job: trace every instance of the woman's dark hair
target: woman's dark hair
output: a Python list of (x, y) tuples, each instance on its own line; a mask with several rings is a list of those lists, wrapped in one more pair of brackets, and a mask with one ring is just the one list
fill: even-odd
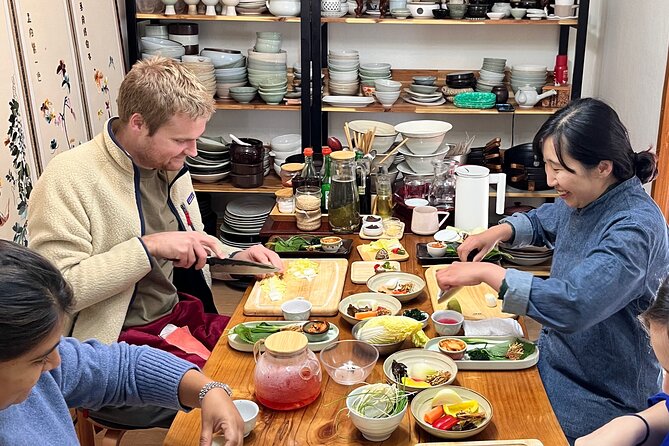
[(565, 169), (573, 173), (573, 169), (564, 162), (564, 152), (589, 169), (596, 167), (600, 161), (609, 160), (613, 163), (613, 175), (619, 181), (624, 181), (636, 175), (643, 184), (655, 179), (657, 175), (657, 156), (649, 150), (637, 153), (633, 152), (627, 130), (614, 110), (602, 101), (592, 98), (583, 98), (571, 102), (548, 119), (542, 126), (534, 138), (533, 145), (534, 152), (541, 158), (544, 143), (547, 139), (552, 138), (558, 160)]
[(14, 359), (26, 353), (35, 347), (58, 326), (72, 306), (72, 290), (57, 268), (42, 256), (24, 247), (8, 241), (0, 240), (0, 362)]
[(639, 316), (641, 320), (648, 328), (650, 322), (657, 322), (669, 326), (669, 276), (667, 276), (660, 285), (655, 298), (647, 310)]

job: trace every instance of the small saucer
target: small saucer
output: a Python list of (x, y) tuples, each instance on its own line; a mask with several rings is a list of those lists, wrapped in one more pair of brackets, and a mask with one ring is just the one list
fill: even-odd
[(443, 229), (434, 234), (434, 240), (441, 242), (454, 242), (460, 239), (460, 235), (456, 231), (449, 229)]

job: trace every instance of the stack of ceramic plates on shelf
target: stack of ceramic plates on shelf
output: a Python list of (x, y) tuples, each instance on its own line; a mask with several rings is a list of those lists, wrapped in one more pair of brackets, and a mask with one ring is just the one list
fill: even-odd
[(435, 106), (444, 104), (445, 100), (441, 91), (438, 91), (438, 86), (435, 85), (436, 77), (432, 82), (421, 80), (418, 82), (415, 78), (413, 83), (403, 91), (408, 95), (403, 98), (407, 102), (415, 105), (428, 106)]
[[(255, 87), (259, 87), (262, 82), (267, 85), (266, 89), (275, 90), (273, 87), (282, 86), (281, 90), (285, 90), (285, 84), (287, 84), (287, 54), (285, 50), (281, 50), (281, 34), (277, 32), (256, 32), (257, 36), (256, 43), (253, 49), (248, 49), (248, 75), (249, 83)], [(284, 97), (282, 95), (278, 102)]]
[(229, 89), (233, 87), (241, 87), (246, 85), (248, 80), (247, 77), (247, 67), (236, 67), (234, 68), (219, 68), (215, 69), (216, 89), (216, 93), (219, 98), (226, 99), (230, 98), (230, 94)]
[(246, 67), (246, 58), (239, 50), (227, 49), (205, 48), (200, 53), (201, 56), (208, 57), (211, 61), (215, 69), (224, 69), (242, 67)]
[(191, 176), (194, 180), (206, 183), (211, 183), (219, 181), (227, 177), (231, 171), (230, 160), (229, 147), (221, 137), (206, 137), (204, 136), (197, 139), (198, 156), (192, 157), (188, 156), (185, 161), (189, 169)]
[(213, 96), (216, 92), (216, 86), (217, 82), (214, 70), (215, 70), (214, 66), (210, 58), (204, 56), (190, 55), (184, 55), (182, 58), (182, 64), (195, 74), (198, 79), (209, 93)]
[(512, 248), (502, 242), (499, 246), (500, 251), (511, 256), (510, 258), (505, 257), (504, 260), (510, 263), (522, 266), (531, 266), (541, 264), (552, 259), (553, 254), (553, 250), (545, 247), (538, 247), (532, 246), (520, 248)]
[(444, 159), (451, 147), (451, 145), (445, 143), (445, 134), (452, 129), (452, 124), (443, 121), (431, 120), (418, 120), (401, 123), (395, 126), (395, 130), (400, 133), (402, 138), (406, 138), (408, 143), (403, 147), (399, 148), (399, 152), (404, 156), (404, 161), (397, 166), (399, 171), (406, 175), (432, 175), (434, 171), (433, 160)]
[(272, 209), (276, 201), (271, 197), (259, 195), (247, 195), (242, 198), (235, 199), (227, 204), (224, 216), (224, 222), (220, 227), (220, 239), (224, 244), (240, 248), (246, 248), (251, 246), (260, 242), (260, 231)]
[(263, 0), (240, 0), (238, 5), (234, 8), (239, 15), (259, 15), (267, 11), (266, 2)]
[(547, 71), (547, 66), (523, 64), (525, 65), (516, 65), (512, 67), (511, 74), (511, 87), (514, 92), (518, 91), (521, 87), (528, 85), (535, 88), (541, 94), (542, 88), (546, 83)]
[(506, 59), (490, 58), (484, 58), (482, 66), (479, 73), (479, 78), (476, 85), (476, 91), (483, 92), (491, 92), (493, 87), (497, 86), (504, 85)]
[(263, 164), (264, 172), (264, 176), (266, 176), (270, 173), (272, 164), (271, 162), (270, 155), (271, 148), (268, 146), (264, 146)]
[(380, 79), (391, 79), (391, 65), (387, 63), (368, 63), (366, 64), (361, 64), (359, 69), (360, 75), (361, 84), (364, 86), (373, 87), (375, 86), (375, 80)]
[(184, 55), (186, 51), (184, 47), (181, 43), (158, 37), (141, 37), (141, 43), (142, 59), (147, 59), (156, 56), (161, 56), (178, 60)]
[(357, 94), (359, 90), (359, 53), (358, 51), (349, 49), (350, 50), (330, 50), (328, 56), (328, 61), (329, 81), (328, 88), (330, 95), (343, 95), (348, 96)]
[(542, 9), (532, 8), (528, 9), (527, 10), (527, 17), (531, 20), (541, 20), (546, 18), (547, 16), (546, 11)]

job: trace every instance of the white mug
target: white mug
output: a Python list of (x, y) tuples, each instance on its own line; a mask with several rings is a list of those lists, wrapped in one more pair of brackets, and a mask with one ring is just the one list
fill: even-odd
[[(437, 232), (444, 223), (450, 214), (448, 211), (439, 211), (436, 207), (430, 206), (420, 206), (413, 209), (411, 227), (411, 231), (416, 234), (423, 235), (431, 235)], [(443, 219), (439, 221), (438, 215), (444, 215)]]

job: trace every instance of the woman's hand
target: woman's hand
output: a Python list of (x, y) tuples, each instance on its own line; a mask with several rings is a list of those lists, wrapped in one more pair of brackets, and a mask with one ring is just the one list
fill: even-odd
[(219, 388), (214, 388), (209, 391), (202, 400), (201, 407), (202, 427), (200, 441), (200, 446), (211, 446), (213, 434), (221, 433), (225, 439), (225, 446), (235, 446), (243, 444), (244, 423), (232, 400), (224, 390)]
[[(500, 241), (505, 241), (510, 239), (513, 235), (513, 231), (510, 224), (502, 224), (490, 228), (482, 233), (467, 237), (461, 245), (457, 248), (458, 256), (462, 262), (472, 261), (477, 262), (481, 261), (495, 246)], [(472, 259), (469, 259), (470, 253), (479, 251)]]
[(505, 275), (505, 269), (495, 264), (489, 263), (470, 263), (454, 262), (446, 268), (441, 269), (436, 272), (436, 277), (439, 288), (445, 291), (455, 287), (472, 286), (485, 282), (497, 290), (499, 290), (502, 281)]

